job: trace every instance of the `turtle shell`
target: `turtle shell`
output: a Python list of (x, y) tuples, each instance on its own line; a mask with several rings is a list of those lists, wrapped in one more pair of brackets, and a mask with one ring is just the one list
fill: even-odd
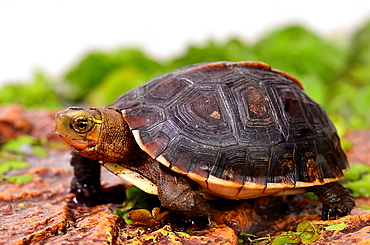
[(323, 109), (306, 94), (298, 80), (283, 72), (272, 69), (267, 64), (256, 62), (217, 62), (191, 65), (160, 76), (124, 94), (108, 107), (120, 109), (132, 132), (139, 146), (149, 155), (174, 171), (186, 175), (212, 194), (231, 199), (242, 199), (274, 194), (288, 190), (316, 185), (320, 185), (338, 180), (349, 167), (346, 156), (340, 145), (340, 141), (335, 128)]

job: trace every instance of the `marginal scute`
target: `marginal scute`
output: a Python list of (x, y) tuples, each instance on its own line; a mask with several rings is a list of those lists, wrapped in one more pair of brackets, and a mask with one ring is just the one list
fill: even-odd
[(145, 107), (143, 108), (136, 108), (128, 110), (124, 110), (122, 113), (131, 130), (133, 130), (144, 127), (147, 128), (155, 125), (163, 121), (164, 121), (164, 112), (156, 107)]
[(307, 141), (296, 145), (295, 151), (296, 157), (296, 161), (300, 161), (302, 164), (297, 164), (298, 179), (299, 181), (310, 182), (314, 182), (319, 181), (317, 182), (323, 183), (324, 175), (323, 177), (321, 168), (318, 157), (317, 159), (317, 154), (318, 150), (316, 148), (316, 141)]
[(294, 149), (295, 145), (292, 143), (284, 143), (273, 146), (272, 149), (270, 158), (270, 162), (275, 163), (270, 166), (268, 176), (267, 183), (283, 183), (286, 185), (290, 185), (294, 186), (296, 181), (296, 169), (294, 159)]
[(215, 155), (210, 153), (204, 153), (203, 152), (196, 154), (196, 155), (195, 159), (194, 159), (190, 169), (187, 174), (192, 173), (196, 173), (198, 177), (202, 179), (207, 180), (212, 170), (218, 162), (215, 162)]
[(297, 78), (285, 72), (275, 69), (271, 69), (271, 70), (276, 72), (277, 73), (278, 73), (287, 78), (288, 78), (293, 81), (302, 89), (303, 89), (303, 85), (302, 84)]
[(169, 79), (167, 80), (166, 80), (162, 83), (149, 92), (149, 95), (154, 98), (161, 100), (167, 100), (169, 99), (180, 91), (186, 84), (183, 80), (179, 79)]
[(316, 182), (297, 182), (293, 185), (294, 184), (280, 183), (267, 183), (267, 185), (263, 185), (259, 183), (253, 182), (245, 182), (241, 185), (238, 183), (231, 182), (214, 176), (211, 176), (205, 181), (197, 175), (193, 173), (188, 173), (187, 176), (195, 181), (204, 188), (204, 191), (209, 193), (209, 194), (218, 196), (229, 199), (233, 199), (237, 200), (255, 198), (263, 196), (274, 195), (276, 196), (295, 193), (294, 194), (302, 193), (306, 192), (305, 188), (316, 185), (322, 185), (326, 183), (334, 182), (338, 180), (338, 178), (327, 178), (322, 182), (314, 181)]
[(136, 137), (141, 139), (141, 148), (145, 151), (153, 158), (154, 158), (158, 157), (167, 146), (169, 141), (170, 141), (169, 137), (164, 133), (160, 131), (153, 135), (145, 135), (145, 133), (140, 133), (139, 131), (139, 136)]
[(174, 153), (174, 156), (176, 156), (176, 159), (172, 161), (171, 168), (172, 169), (180, 173), (185, 173), (189, 172), (190, 168), (192, 165), (193, 160), (192, 158), (193, 154), (193, 150), (185, 147), (178, 147), (176, 153)]
[(140, 104), (139, 99), (137, 95), (137, 90), (133, 89), (135, 90), (131, 90), (122, 95), (116, 100), (111, 104), (106, 107), (109, 108), (117, 108), (122, 110), (135, 107), (136, 106), (139, 104)]
[(225, 148), (221, 151), (217, 160), (217, 164), (214, 165), (211, 171), (211, 175), (229, 181), (242, 185), (244, 181), (245, 175), (249, 173), (246, 172), (246, 167), (247, 153), (245, 149), (235, 146)]
[(341, 178), (343, 177), (343, 173), (349, 168), (349, 165), (346, 158), (340, 158), (340, 154), (335, 149), (332, 144), (332, 141), (328, 141), (330, 140), (324, 138), (320, 139), (317, 140), (320, 140), (318, 144), (320, 145), (320, 154), (318, 154), (318, 161), (322, 163), (323, 168), (322, 166), (323, 175), (327, 178)]

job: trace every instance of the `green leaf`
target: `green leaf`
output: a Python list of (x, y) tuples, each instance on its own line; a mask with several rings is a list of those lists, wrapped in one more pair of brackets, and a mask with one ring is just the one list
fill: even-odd
[(241, 232), (240, 231), (239, 236), (253, 237), (255, 237), (255, 235)]
[(5, 142), (1, 149), (4, 151), (8, 151), (17, 153), (22, 154), (33, 154), (33, 155), (42, 157), (47, 156), (47, 153), (45, 149), (40, 145), (40, 141), (37, 139), (29, 135), (22, 135), (17, 138), (16, 139)]
[(318, 200), (320, 199), (316, 196), (318, 195), (316, 195), (312, 192), (307, 192), (303, 194), (304, 196), (311, 200)]
[(176, 233), (181, 235), (187, 238), (190, 238), (191, 237), (190, 234), (183, 232), (176, 232)]
[(135, 223), (129, 219), (124, 219), (126, 224), (130, 224), (128, 225), (133, 224)]
[(0, 176), (1, 177), (4, 179), (5, 179), (12, 183), (18, 184), (22, 184), (26, 182), (31, 181), (33, 179), (33, 175), (31, 174), (25, 174), (27, 175), (11, 176)]
[(356, 197), (370, 197), (370, 187), (368, 184), (370, 181), (370, 166), (367, 165), (362, 163), (357, 163), (359, 164), (352, 164), (350, 169), (346, 172), (344, 178), (340, 181), (344, 182), (344, 186), (352, 191), (353, 195)]
[(300, 242), (301, 241), (285, 237), (278, 237), (274, 239), (271, 244), (274, 245), (281, 245), (292, 244), (296, 244)]
[(0, 163), (0, 174), (5, 174), (10, 171), (19, 169), (23, 169), (29, 167), (29, 163), (24, 161), (16, 160), (10, 160)]
[(123, 218), (124, 212), (119, 208), (115, 208), (113, 214), (118, 216), (122, 218)]
[(318, 239), (320, 238), (320, 233), (316, 233), (310, 234), (304, 233), (300, 235), (301, 242), (304, 244), (310, 244), (314, 242)]
[(2, 145), (2, 150), (8, 151), (12, 151), (19, 152), (21, 151), (22, 146), (27, 145), (31, 145), (35, 143), (35, 139), (32, 136), (28, 135), (23, 135), (16, 138), (16, 139), (5, 142), (3, 146)]
[(326, 227), (325, 226), (325, 230), (332, 231), (332, 230), (336, 231), (340, 231), (346, 228), (348, 226), (344, 223), (335, 223), (337, 224), (332, 224)]
[(363, 209), (370, 210), (370, 206), (367, 206), (359, 205), (356, 207)]
[(320, 236), (321, 230), (320, 228), (309, 221), (306, 220), (297, 225), (297, 233), (300, 233), (299, 238), (300, 238), (302, 243), (304, 244), (308, 244), (312, 243), (317, 240)]
[[(95, 89), (91, 90), (85, 99), (90, 105), (97, 106), (103, 106), (111, 103), (123, 93), (127, 92), (127, 91), (136, 87), (149, 80), (142, 71), (142, 70), (137, 67), (135, 67), (131, 66), (125, 66), (118, 69), (113, 70), (97, 85)], [(121, 81), (129, 81), (131, 82), (124, 83)]]
[[(320, 79), (311, 80), (305, 87), (311, 86), (314, 83), (321, 83), (321, 86), (333, 85), (340, 70), (344, 68), (345, 64), (346, 53), (335, 45), (323, 39), (314, 33), (301, 26), (291, 26), (276, 30), (268, 34), (253, 47), (253, 51), (257, 54), (259, 60), (267, 62), (272, 66), (278, 69), (281, 69), (294, 75), (313, 75)], [(326, 96), (330, 96), (329, 91), (325, 91)]]
[(302, 221), (302, 222), (298, 224), (297, 228), (297, 232), (303, 233), (306, 232), (316, 232), (316, 228), (314, 224), (313, 224), (309, 221), (307, 220), (306, 220)]
[(44, 147), (36, 145), (32, 147), (32, 151), (35, 156), (44, 157), (46, 157), (48, 154), (46, 150), (45, 151)]
[(146, 197), (147, 195), (148, 197), (148, 194), (138, 188), (134, 186), (129, 186), (131, 187), (127, 188), (126, 193), (127, 198), (131, 199), (132, 200), (138, 200)]
[(238, 61), (245, 60), (247, 56), (249, 60), (255, 60), (257, 59), (254, 55), (249, 45), (236, 39), (233, 38), (225, 42), (210, 40), (203, 44), (199, 45), (193, 45), (189, 46), (186, 52), (183, 56), (176, 58), (172, 61), (171, 69), (176, 69), (185, 66), (197, 63), (207, 62), (222, 61), (222, 60), (229, 61)]

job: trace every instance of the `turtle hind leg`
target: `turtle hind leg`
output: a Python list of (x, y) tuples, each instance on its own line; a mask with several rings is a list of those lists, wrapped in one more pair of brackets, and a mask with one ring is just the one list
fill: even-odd
[(94, 160), (89, 159), (78, 154), (73, 152), (72, 155), (71, 164), (74, 170), (74, 177), (71, 184), (71, 192), (76, 194), (77, 202), (87, 204), (85, 205), (92, 206), (100, 203), (101, 199), (101, 189), (100, 176), (101, 166), (99, 162)]
[(322, 214), (322, 219), (327, 220), (333, 217), (337, 218), (349, 214), (355, 205), (354, 199), (350, 191), (338, 182), (333, 182), (323, 185), (310, 187), (309, 190), (315, 193), (321, 201), (323, 205)]
[(197, 185), (186, 177), (180, 174), (174, 172), (170, 170), (161, 164), (160, 169), (160, 176), (158, 184), (158, 194), (161, 204), (165, 207), (179, 214), (185, 218), (189, 218), (194, 221), (198, 224), (203, 225), (210, 225), (211, 209), (209, 205), (201, 194), (197, 192)]

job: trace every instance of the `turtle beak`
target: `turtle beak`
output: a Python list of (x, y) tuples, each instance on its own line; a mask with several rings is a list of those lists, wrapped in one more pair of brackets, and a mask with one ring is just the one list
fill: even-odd
[(57, 134), (61, 136), (65, 134), (66, 131), (70, 130), (69, 123), (70, 125), (70, 118), (63, 112), (65, 111), (61, 111), (57, 113), (55, 119), (56, 119), (55, 132)]

